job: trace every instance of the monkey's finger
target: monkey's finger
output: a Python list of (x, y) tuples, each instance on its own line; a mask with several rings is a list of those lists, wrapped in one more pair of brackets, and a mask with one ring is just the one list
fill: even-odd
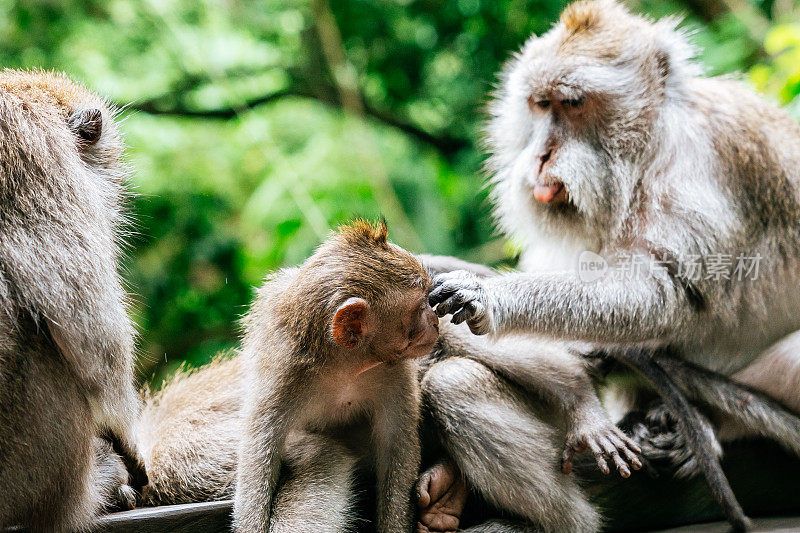
[(463, 303), (471, 297), (466, 291), (456, 291), (450, 298), (439, 304), (435, 311), (436, 311), (437, 316), (442, 317), (448, 314), (454, 313), (465, 305)]
[(608, 437), (616, 448), (619, 454), (621, 454), (628, 464), (629, 463), (636, 470), (641, 469), (641, 464), (637, 457), (636, 453), (629, 448), (629, 439), (627, 439), (615, 432)]
[(470, 319), (468, 319), (468, 324), (472, 333), (476, 335), (484, 335), (489, 333), (489, 328), (487, 323), (486, 310), (485, 306), (477, 300), (473, 300), (464, 306), (474, 310)]
[(621, 458), (619, 454), (613, 454), (611, 457), (620, 476), (626, 479), (630, 477), (631, 473), (627, 463)]
[(617, 428), (615, 434), (625, 445), (628, 449), (632, 451), (636, 454), (641, 454), (642, 451), (640, 446), (630, 438), (623, 432)]
[[(475, 295), (469, 295), (466, 301), (462, 310), (463, 314), (465, 320), (469, 320), (475, 317), (479, 310), (482, 309), (482, 305), (474, 299)], [(459, 320), (458, 324), (459, 323), (464, 320)]]
[(635, 470), (641, 470), (642, 464), (636, 453), (626, 446), (618, 447), (619, 452), (623, 455), (625, 459), (631, 466)]
[(469, 310), (465, 307), (454, 314), (451, 320), (452, 323), (457, 325), (460, 324), (471, 317)]
[(417, 506), (422, 509), (427, 508), (431, 502), (431, 498), (429, 493), (427, 490), (427, 483), (423, 484), (421, 483), (418, 487), (418, 493)]
[(429, 295), (428, 300), (431, 307), (435, 307), (439, 303), (444, 301), (454, 294), (458, 290), (459, 286), (454, 282), (447, 282), (433, 289)]
[(609, 474), (610, 470), (606, 461), (604, 457), (604, 453), (599, 444), (593, 439), (588, 439), (588, 445), (594, 455), (599, 468), (604, 474)]
[[(622, 458), (619, 453), (617, 447), (613, 441), (612, 437), (601, 438), (600, 444), (606, 454), (613, 462), (620, 475), (624, 478), (630, 477), (630, 471), (626, 462)], [(621, 441), (617, 442), (621, 445)]]
[(464, 271), (452, 271), (454, 272), (449, 272), (437, 274), (433, 279), (433, 283), (434, 289), (447, 285), (456, 284), (463, 284), (470, 274)]
[(628, 466), (628, 458), (630, 453), (632, 457), (636, 457), (627, 448), (622, 441), (616, 434), (612, 433), (607, 436), (607, 440), (613, 448), (613, 451), (609, 452), (610, 457), (612, 458), (618, 471), (622, 477), (626, 478), (630, 476), (630, 470)]

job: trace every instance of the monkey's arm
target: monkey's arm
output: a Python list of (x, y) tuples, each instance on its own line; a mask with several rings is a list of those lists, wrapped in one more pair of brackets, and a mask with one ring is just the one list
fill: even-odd
[(375, 424), (373, 430), (376, 452), (376, 468), (378, 484), (377, 531), (384, 533), (405, 533), (412, 529), (415, 508), (412, 501), (412, 493), (419, 469), (421, 453), (418, 428), (420, 415), (420, 395), (415, 363), (410, 361), (400, 363), (403, 368), (397, 370), (404, 375), (394, 380), (397, 390), (386, 395), (387, 399), (375, 414)]
[(452, 322), (459, 323), (466, 321), (474, 334), (525, 332), (545, 335), (556, 338), (597, 342), (641, 342), (656, 338), (668, 338), (691, 320), (695, 311), (687, 291), (675, 280), (669, 276), (635, 276), (629, 280), (616, 279), (609, 276), (592, 283), (582, 282), (573, 272), (533, 273), (508, 273), (497, 277), (481, 279), (466, 271), (436, 275), (430, 301), (440, 317), (453, 312)]
[(308, 394), (304, 380), (298, 378), (305, 374), (304, 369), (288, 368), (273, 368), (273, 377), (262, 371), (255, 371), (255, 378), (249, 381), (255, 385), (244, 401), (244, 421), (237, 468), (237, 481), (234, 502), (234, 522), (236, 532), (268, 532), (273, 499), (280, 472), (281, 458), (286, 440), (293, 422), (305, 405), (305, 398)]
[[(126, 465), (134, 476), (134, 486), (140, 486), (146, 483), (133, 434), (133, 425), (139, 409), (139, 399), (132, 380), (133, 370), (134, 329), (126, 311), (125, 294), (117, 269), (116, 247), (108, 221), (80, 212), (86, 207), (63, 201), (55, 204), (48, 220), (33, 214), (22, 224), (9, 224), (0, 229), (0, 266), (11, 284), (20, 307), (31, 315), (44, 332), (48, 332), (63, 357), (73, 370), (72, 374), (83, 387), (99, 427), (115, 444), (115, 450), (125, 458)], [(97, 198), (85, 203), (91, 207), (96, 204)]]
[(417, 254), (416, 257), (422, 264), (432, 277), (438, 274), (460, 270), (468, 271), (480, 277), (489, 277), (496, 276), (497, 272), (485, 265), (468, 262), (455, 257), (447, 256), (423, 254)]
[(571, 472), (573, 456), (577, 452), (588, 449), (594, 453), (599, 467), (605, 474), (610, 472), (605, 458), (610, 458), (623, 477), (629, 477), (628, 463), (635, 469), (640, 469), (641, 463), (636, 456), (642, 450), (613, 423), (599, 400), (582, 360), (564, 344), (528, 336), (503, 337), (494, 341), (473, 335), (464, 327), (443, 322), (440, 331), (440, 339), (448, 356), (464, 357), (480, 362), (497, 374), (525, 389), (541, 395), (564, 413), (567, 435), (563, 457), (562, 468), (565, 473)]

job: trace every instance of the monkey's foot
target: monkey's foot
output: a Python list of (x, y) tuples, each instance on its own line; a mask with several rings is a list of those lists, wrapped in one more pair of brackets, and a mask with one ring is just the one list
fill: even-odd
[(611, 460), (621, 476), (627, 478), (631, 474), (629, 466), (638, 471), (643, 466), (639, 456), (642, 452), (640, 446), (630, 438), (610, 421), (605, 413), (595, 413), (590, 416), (576, 418), (570, 431), (568, 431), (566, 443), (562, 458), (562, 472), (568, 474), (572, 472), (574, 454), (589, 450), (594, 454), (599, 468), (605, 474), (610, 474), (608, 460)]
[[(684, 433), (671, 413), (662, 402), (652, 404), (646, 415), (646, 420), (648, 425), (649, 437), (643, 444), (643, 453), (650, 462), (660, 466), (661, 470), (672, 471), (678, 478), (690, 478), (702, 473), (701, 468), (692, 451)], [(705, 421), (705, 430), (710, 432), (709, 439), (714, 444), (713, 453), (718, 457), (722, 457), (722, 449), (709, 421), (702, 414), (698, 413), (699, 417)]]
[(451, 460), (443, 460), (430, 468), (421, 475), (417, 485), (418, 499), (417, 505), (420, 509), (419, 518), (416, 529), (417, 533), (454, 532), (459, 528), (460, 519), (468, 494), (466, 483), (456, 465)]
[(96, 477), (94, 481), (103, 501), (103, 506), (106, 511), (119, 511), (133, 509), (137, 502), (137, 492), (128, 483), (128, 472), (121, 457), (113, 451), (112, 445), (107, 441), (101, 438), (95, 438), (95, 457), (97, 469)]

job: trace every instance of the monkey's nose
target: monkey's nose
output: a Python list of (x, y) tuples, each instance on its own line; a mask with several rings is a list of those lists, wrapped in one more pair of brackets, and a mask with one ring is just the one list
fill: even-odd
[(543, 154), (539, 157), (540, 161), (539, 167), (538, 174), (541, 175), (548, 163), (551, 161), (553, 150), (549, 149)]

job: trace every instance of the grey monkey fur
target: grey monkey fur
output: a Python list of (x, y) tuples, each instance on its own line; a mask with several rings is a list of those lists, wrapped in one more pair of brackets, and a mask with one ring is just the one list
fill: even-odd
[[(58, 74), (7, 70), (0, 73), (0, 307), (0, 450), (0, 527), (19, 524), (46, 531), (75, 531), (89, 529), (94, 516), (109, 504), (131, 505), (133, 496), (123, 461), (138, 468), (139, 459), (132, 431), (138, 408), (138, 395), (133, 384), (133, 326), (126, 312), (126, 296), (117, 270), (125, 188), (126, 169), (121, 160), (123, 146), (114, 123), (114, 112), (99, 97)], [(98, 436), (107, 434), (117, 447), (116, 452)]]
[[(571, 4), (550, 32), (530, 39), (503, 71), (488, 130), (492, 195), (501, 228), (523, 244), (522, 271), (486, 277), (463, 271), (438, 275), (432, 299), (440, 316), (452, 312), (455, 323), (465, 321), (473, 332), (498, 337), (521, 333), (565, 341), (582, 341), (597, 349), (670, 347), (679, 356), (706, 369), (723, 373), (795, 410), (800, 409), (800, 353), (789, 335), (800, 326), (800, 125), (736, 81), (703, 77), (693, 58), (694, 50), (671, 18), (654, 22), (631, 14), (618, 3), (599, 1)], [(697, 255), (707, 262), (713, 254), (762, 258), (758, 280), (688, 278), (675, 269), (622, 280), (610, 275), (590, 283), (577, 275), (579, 256), (586, 250), (613, 260), (620, 255), (671, 262)], [(457, 421), (471, 420), (490, 407), (491, 397), (506, 397), (503, 387), (491, 394), (482, 378), (475, 377), (471, 394), (460, 380), (458, 390), (446, 385), (463, 371), (482, 376), (481, 369), (458, 358), (433, 364), (422, 392), (440, 403), (434, 410), (446, 439)], [(795, 416), (780, 405), (761, 400), (743, 416), (724, 416), (718, 434), (731, 438), (757, 429), (793, 450), (798, 438)], [(715, 412), (730, 411), (730, 399), (743, 391), (683, 367), (674, 371), (685, 394), (694, 400), (701, 391)], [(494, 468), (478, 450), (470, 456), (453, 456), (465, 474)], [(480, 434), (503, 430), (490, 420), (451, 440), (487, 444)], [(524, 484), (501, 487), (482, 480), (486, 496), (524, 493)], [(507, 509), (538, 522), (538, 500)], [(511, 442), (505, 452), (522, 469), (525, 450)], [(556, 192), (534, 201), (542, 189)], [(545, 348), (539, 355), (558, 363)]]

